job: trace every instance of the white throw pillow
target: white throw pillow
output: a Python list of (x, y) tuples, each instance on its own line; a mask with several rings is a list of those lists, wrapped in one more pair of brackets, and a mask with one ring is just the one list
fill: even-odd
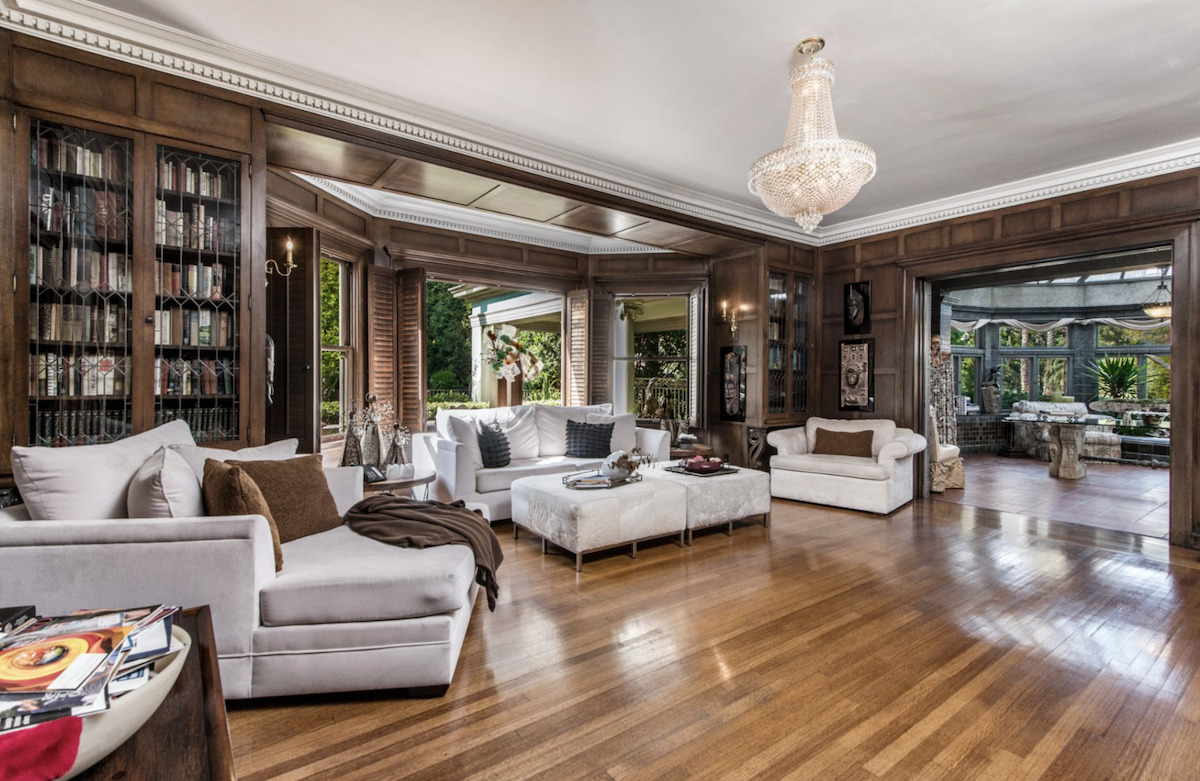
[(449, 428), (450, 438), (464, 447), (475, 470), (483, 468), (482, 457), (478, 442), (478, 438), (475, 420), (471, 418), (450, 416), (447, 420)]
[(198, 517), (205, 515), (200, 482), (188, 464), (177, 451), (168, 447), (160, 447), (142, 466), (134, 476), (130, 484), (127, 498), (128, 518)]
[(614, 416), (595, 413), (588, 413), (586, 423), (601, 424), (614, 423), (610, 444), (610, 451), (622, 450), (628, 453), (633, 451), (636, 447), (636, 416), (632, 413), (628, 413)]
[(291, 438), (259, 446), (243, 448), (239, 450), (232, 450), (191, 445), (177, 445), (171, 446), (186, 462), (201, 483), (203, 479), (205, 460), (212, 459), (223, 462), (229, 460), (251, 461), (256, 460), (280, 460), (295, 457), (298, 446), (298, 439)]
[(539, 442), (538, 431), (535, 420), (536, 415), (533, 406), (522, 406), (514, 409), (511, 418), (501, 426), (507, 437), (510, 449), (510, 456), (513, 460), (538, 458), (539, 454)]
[(560, 456), (566, 454), (566, 421), (587, 422), (586, 418), (589, 413), (612, 414), (612, 405), (607, 403), (597, 405), (564, 407), (551, 405), (535, 405), (535, 419), (538, 431), (539, 443), (539, 456)]
[(175, 420), (145, 432), (108, 444), (62, 448), (13, 446), (12, 463), (15, 480), (31, 520), (115, 519), (127, 517), (127, 491), (134, 476), (147, 459), (163, 445), (195, 443), (186, 421)]

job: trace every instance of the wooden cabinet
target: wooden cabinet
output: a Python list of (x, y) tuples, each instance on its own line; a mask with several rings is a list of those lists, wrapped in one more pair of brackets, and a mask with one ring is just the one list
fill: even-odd
[[(71, 446), (111, 442), (179, 417), (189, 422), (197, 441), (246, 443), (244, 355), (248, 354), (247, 258), (248, 162), (246, 155), (188, 146), (140, 132), (16, 111), (14, 251), (10, 253), (14, 324), (9, 350), (17, 378), (4, 402), (12, 421), (11, 440), (16, 444)], [(10, 471), (7, 448), (0, 457), (0, 471)]]
[(811, 337), (812, 301), (812, 281), (809, 276), (782, 270), (767, 269), (767, 297), (763, 307), (766, 322), (765, 354), (764, 423), (768, 425), (780, 422), (788, 422), (811, 412), (812, 379), (810, 369), (813, 346)]

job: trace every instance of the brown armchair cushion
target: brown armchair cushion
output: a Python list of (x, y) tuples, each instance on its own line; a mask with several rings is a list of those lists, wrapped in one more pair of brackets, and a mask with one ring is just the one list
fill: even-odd
[(841, 432), (817, 428), (812, 453), (872, 458), (872, 445), (874, 432), (870, 430), (855, 432)]
[(270, 528), (275, 561), (276, 572), (282, 569), (283, 561), (279, 532), (269, 506), (256, 482), (238, 466), (212, 459), (207, 459), (204, 466), (203, 497), (207, 515), (214, 516), (245, 515), (257, 514), (265, 516)]
[(241, 467), (257, 484), (270, 509), (278, 528), (280, 541), (284, 543), (338, 527), (343, 523), (325, 477), (321, 454), (279, 460), (229, 461), (225, 463)]

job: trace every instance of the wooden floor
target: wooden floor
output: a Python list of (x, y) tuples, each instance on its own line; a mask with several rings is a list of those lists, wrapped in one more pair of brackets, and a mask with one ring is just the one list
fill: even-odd
[(588, 556), (578, 577), (569, 554), (541, 555), (536, 537), (513, 540), (507, 526), (496, 527), (505, 551), (500, 604), (492, 614), (479, 599), (453, 685), (442, 700), (404, 700), (387, 693), (230, 704), (230, 722), (239, 779), (642, 779), (725, 778), (904, 779), (1194, 779), (1200, 776), (1200, 570), (1196, 554), (1144, 537), (925, 499), (884, 518), (776, 500), (770, 529), (745, 524), (729, 539), (719, 530), (698, 533), (690, 550), (667, 542), (641, 546), (637, 561), (618, 551)]
[(971, 454), (963, 456), (966, 478), (963, 490), (948, 490), (937, 498), (970, 506), (1002, 510), (1055, 520), (1129, 532), (1167, 539), (1169, 532), (1169, 470), (1130, 465), (1089, 463), (1086, 477), (1072, 480), (1049, 477), (1048, 463), (1026, 458), (1007, 458), (986, 454)]

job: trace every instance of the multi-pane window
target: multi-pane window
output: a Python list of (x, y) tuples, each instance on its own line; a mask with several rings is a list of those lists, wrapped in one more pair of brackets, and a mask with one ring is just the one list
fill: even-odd
[(351, 364), (353, 357), (350, 339), (350, 263), (321, 257), (320, 292), (321, 373), (320, 398), (322, 433), (328, 435), (344, 432), (346, 426), (350, 395), (349, 380), (352, 375)]
[(622, 304), (616, 317), (618, 338), (614, 342), (615, 376), (617, 380), (617, 400), (623, 411), (636, 412), (640, 417), (653, 419), (668, 418), (688, 419), (692, 405), (691, 401), (692, 385), (690, 374), (688, 314), (689, 300), (686, 295), (669, 297), (629, 299), (627, 304)]

